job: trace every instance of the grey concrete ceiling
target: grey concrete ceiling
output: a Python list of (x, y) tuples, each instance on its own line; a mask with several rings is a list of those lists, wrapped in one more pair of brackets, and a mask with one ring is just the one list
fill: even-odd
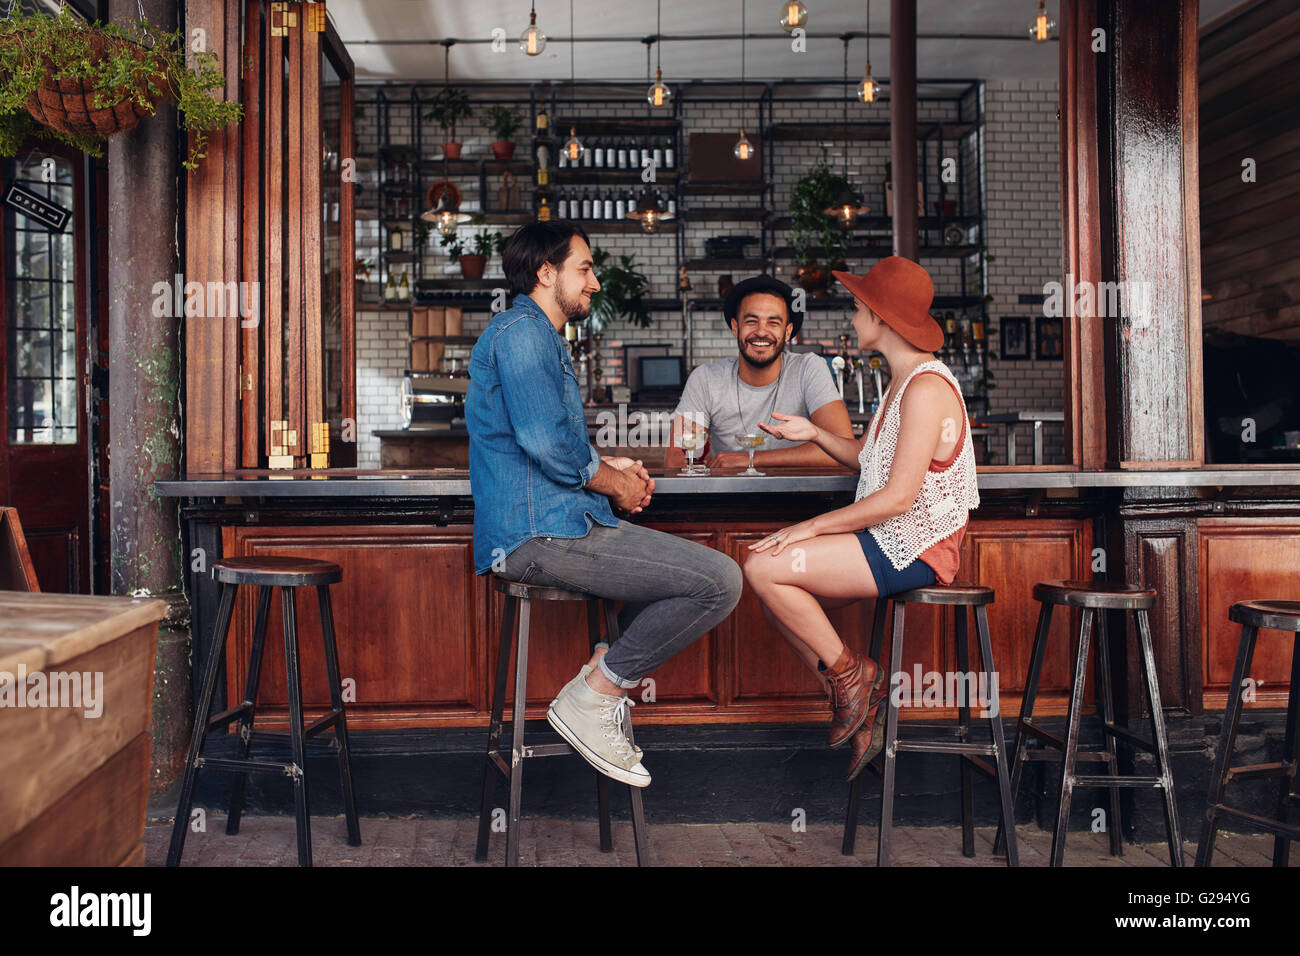
[[(638, 80), (645, 77), (645, 49), (639, 38), (656, 33), (656, 0), (573, 0), (575, 45), (564, 41), (569, 35), (569, 0), (535, 0), (538, 24), (550, 41), (541, 56), (527, 57), (518, 48), (518, 37), (528, 24), (529, 0), (329, 0), (329, 13), (354, 59), (360, 80), (442, 80), (443, 50), (435, 40), (489, 41), (497, 29), (504, 31), (506, 50), (494, 52), (489, 42), (460, 42), (451, 50), (450, 61), (452, 79), (519, 81), (568, 78), (571, 46), (578, 79)], [(662, 0), (662, 66), (666, 80), (739, 78), (741, 62), (740, 23), (742, 1), (747, 16), (746, 73), (752, 79), (827, 78), (841, 75), (843, 50), (840, 33), (867, 30), (867, 4), (862, 0), (805, 0), (809, 13), (807, 52), (796, 53), (778, 23), (781, 0)], [(1036, 9), (1036, 0), (920, 0), (918, 7), (918, 73), (923, 78), (1054, 78), (1057, 73), (1058, 45), (1029, 43), (1026, 28)], [(876, 0), (870, 4), (871, 60), (874, 75), (888, 77), (889, 2)], [(1200, 20), (1204, 24), (1237, 5), (1240, 0), (1200, 0)], [(859, 36), (850, 42), (850, 75), (858, 79), (867, 55), (867, 40)], [(734, 37), (673, 42), (674, 36)], [(1054, 16), (1059, 13), (1060, 0), (1049, 0), (1047, 7)], [(993, 38), (954, 38), (952, 34)]]

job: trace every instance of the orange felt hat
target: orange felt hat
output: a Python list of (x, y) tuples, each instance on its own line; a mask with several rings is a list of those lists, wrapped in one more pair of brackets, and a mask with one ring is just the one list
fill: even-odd
[(891, 256), (881, 260), (862, 277), (838, 270), (832, 273), (855, 297), (870, 307), (872, 311), (913, 346), (924, 351), (934, 351), (944, 344), (944, 335), (936, 320), (928, 313), (934, 297), (933, 281), (927, 271), (915, 262), (902, 257)]

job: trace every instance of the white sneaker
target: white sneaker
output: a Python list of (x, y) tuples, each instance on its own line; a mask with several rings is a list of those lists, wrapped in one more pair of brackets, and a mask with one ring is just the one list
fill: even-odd
[(606, 695), (593, 690), (586, 682), (584, 674), (580, 674), (562, 690), (548, 710), (547, 718), (552, 727), (585, 759), (600, 773), (632, 786), (645, 787), (652, 781), (648, 771), (641, 765), (642, 753), (627, 740), (628, 714), (632, 702), (629, 698)]
[[(596, 668), (584, 663), (578, 675), (562, 688), (551, 703), (552, 708), (561, 694), (576, 682), (580, 680), (584, 682), (589, 673)], [(630, 731), (631, 727), (630, 714), (630, 708), (625, 715), (624, 720), (626, 728)], [(632, 748), (637, 755), (642, 755), (644, 751), (638, 746), (632, 743)], [(631, 704), (635, 704), (634, 700)]]

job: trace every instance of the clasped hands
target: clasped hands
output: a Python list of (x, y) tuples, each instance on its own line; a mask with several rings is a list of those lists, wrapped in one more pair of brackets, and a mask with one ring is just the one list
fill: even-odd
[(622, 474), (623, 478), (617, 491), (610, 496), (615, 506), (631, 514), (637, 514), (650, 504), (655, 485), (655, 481), (644, 467), (642, 461), (620, 456), (601, 456), (601, 461)]

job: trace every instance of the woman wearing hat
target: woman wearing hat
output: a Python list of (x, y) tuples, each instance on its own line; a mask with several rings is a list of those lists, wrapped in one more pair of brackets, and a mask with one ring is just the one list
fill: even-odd
[(857, 309), (852, 321), (862, 351), (882, 352), (891, 373), (890, 384), (861, 441), (834, 436), (802, 417), (773, 413), (780, 424), (760, 426), (775, 436), (795, 441), (812, 441), (845, 466), (861, 468), (855, 503), (782, 529), (752, 544), (744, 575), (778, 629), (806, 663), (828, 683), (833, 714), (829, 743), (833, 747), (852, 741), (848, 779), (852, 780), (883, 746), (883, 722), (875, 719), (889, 687), (881, 664), (855, 653), (840, 640), (824, 611), (860, 600), (953, 580), (959, 565), (959, 548), (970, 510), (979, 506), (974, 457), (959, 383), (932, 352), (943, 344), (943, 333), (928, 311), (933, 299), (933, 283), (924, 268), (902, 257), (888, 257), (860, 277), (838, 271), (833, 275), (853, 294)]

